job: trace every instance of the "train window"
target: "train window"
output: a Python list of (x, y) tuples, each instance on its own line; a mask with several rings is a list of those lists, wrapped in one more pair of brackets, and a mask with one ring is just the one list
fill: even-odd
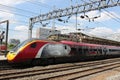
[(112, 49), (109, 49), (109, 51), (112, 51)]
[(82, 53), (82, 47), (79, 48), (79, 53)]
[(99, 52), (102, 53), (102, 49), (98, 49)]
[(36, 45), (38, 44), (34, 43), (32, 45), (31, 43), (31, 48), (36, 48)]
[(71, 48), (72, 51), (76, 51), (76, 48)]
[(93, 51), (97, 51), (97, 49), (93, 49)]
[(67, 48), (67, 46), (63, 46), (65, 47), (66, 50)]

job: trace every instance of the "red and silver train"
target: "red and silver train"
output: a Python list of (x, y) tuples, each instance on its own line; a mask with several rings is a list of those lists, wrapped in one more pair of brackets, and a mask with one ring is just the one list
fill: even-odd
[(42, 40), (38, 39), (29, 39), (25, 41), (17, 46), (7, 54), (7, 60), (10, 62), (14, 63), (18, 63), (22, 62), (31, 61), (35, 59), (41, 59), (58, 58), (62, 57), (69, 58), (67, 57), (77, 56), (79, 58), (95, 56), (100, 57), (98, 56), (114, 55), (119, 55), (120, 53), (120, 47), (116, 46), (101, 45), (97, 44), (81, 43), (80, 42), (66, 41), (64, 40), (59, 42), (49, 41)]

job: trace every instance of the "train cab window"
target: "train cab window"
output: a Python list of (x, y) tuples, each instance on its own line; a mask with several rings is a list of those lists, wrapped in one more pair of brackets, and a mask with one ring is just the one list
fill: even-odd
[(37, 44), (36, 43), (32, 43), (34, 44), (31, 44), (31, 48), (36, 48)]
[(67, 46), (63, 46), (65, 47), (66, 50), (67, 48)]

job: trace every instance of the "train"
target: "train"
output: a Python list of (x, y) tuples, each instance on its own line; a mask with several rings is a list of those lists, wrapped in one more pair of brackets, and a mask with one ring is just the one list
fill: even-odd
[(120, 47), (118, 46), (112, 46), (106, 45), (94, 44), (79, 42), (70, 41), (66, 40), (62, 40), (58, 42), (54, 41), (42, 40), (34, 38), (26, 40), (15, 47), (15, 48), (8, 52), (7, 57), (6, 55), (8, 62), (13, 63), (20, 63), (30, 61), (37, 60), (39, 61), (43, 59), (55, 59), (64, 57), (64, 59), (70, 58), (71, 57), (75, 57), (71, 59), (81, 58), (98, 57), (102, 56), (119, 55), (120, 55)]

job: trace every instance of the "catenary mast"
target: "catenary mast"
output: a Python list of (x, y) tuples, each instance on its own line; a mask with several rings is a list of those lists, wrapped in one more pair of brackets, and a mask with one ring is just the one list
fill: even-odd
[(85, 3), (81, 5), (82, 4), (77, 4), (76, 6), (72, 6), (67, 8), (61, 9), (57, 9), (52, 11), (45, 14), (41, 14), (37, 16), (30, 18), (29, 23), (29, 36), (27, 37), (32, 38), (32, 30), (34, 26), (35, 23), (44, 21), (58, 18), (72, 15), (83, 13), (95, 10), (99, 10), (102, 9), (116, 6), (120, 6), (120, 0), (96, 0), (98, 1), (94, 1), (87, 3)]

